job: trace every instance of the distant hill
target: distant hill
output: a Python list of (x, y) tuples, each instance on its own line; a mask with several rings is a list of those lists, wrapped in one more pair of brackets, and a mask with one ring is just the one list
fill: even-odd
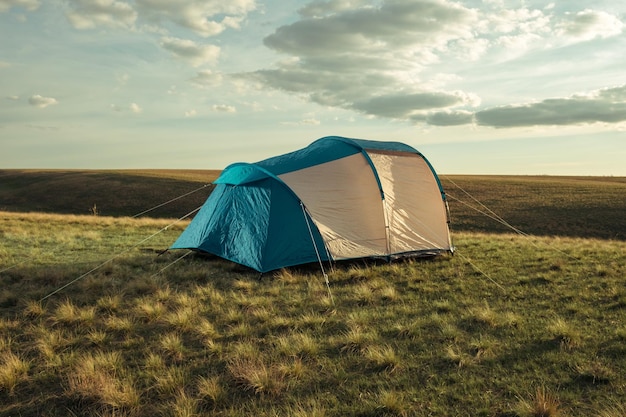
[(201, 187), (211, 183), (218, 175), (220, 171), (141, 170), (109, 171), (47, 170), (0, 170), (0, 210), (7, 211), (56, 213), (63, 214), (98, 214), (106, 216), (132, 216), (197, 189), (201, 190), (186, 197), (166, 205), (149, 213), (149, 217), (166, 218), (178, 218), (204, 203), (213, 186)]
[[(528, 234), (566, 236), (626, 240), (626, 177), (494, 176), (441, 175), (441, 181), (447, 195), (450, 207), (452, 231), (464, 231), (498, 233), (511, 232), (510, 228), (495, 220), (498, 216), (513, 226)], [(180, 218), (203, 204), (213, 187), (211, 183), (220, 173), (214, 170), (0, 170), (0, 210), (4, 211), (73, 214), (96, 214), (104, 216), (133, 216), (188, 193), (192, 194), (147, 213), (146, 216), (158, 218)]]

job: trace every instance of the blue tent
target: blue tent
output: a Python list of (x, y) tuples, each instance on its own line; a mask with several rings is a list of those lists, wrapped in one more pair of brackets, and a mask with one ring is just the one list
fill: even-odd
[(216, 187), (193, 220), (170, 248), (175, 249), (187, 248), (207, 252), (263, 272), (305, 263), (368, 257), (393, 257), (424, 253), (451, 251), (445, 195), (435, 172), (424, 156), (410, 146), (396, 142), (381, 142), (326, 136), (299, 150), (255, 163), (236, 163), (227, 167), (215, 182)]

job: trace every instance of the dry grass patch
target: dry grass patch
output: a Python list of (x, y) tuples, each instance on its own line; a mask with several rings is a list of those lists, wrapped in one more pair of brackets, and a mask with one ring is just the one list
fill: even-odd
[(102, 310), (112, 313), (119, 311), (121, 307), (122, 303), (122, 297), (119, 295), (110, 295), (99, 298), (97, 302), (97, 306)]
[(223, 384), (221, 377), (217, 376), (209, 377), (200, 376), (196, 384), (199, 397), (205, 401), (210, 402), (213, 406), (217, 405), (223, 401), (226, 397), (226, 391)]
[(354, 326), (339, 338), (340, 350), (345, 352), (356, 353), (362, 352), (372, 345), (378, 340), (378, 336), (375, 330), (371, 328), (368, 332), (359, 326)]
[(66, 395), (83, 399), (94, 400), (104, 406), (135, 411), (140, 405), (140, 393), (136, 386), (133, 378), (123, 365), (123, 361), (119, 352), (97, 352), (93, 354), (87, 353), (78, 359), (72, 371), (67, 377)]
[(189, 332), (195, 329), (195, 324), (198, 318), (197, 313), (193, 306), (185, 305), (177, 308), (173, 311), (164, 315), (162, 318), (163, 321), (173, 327), (177, 330), (184, 332)]
[(158, 320), (167, 312), (167, 308), (161, 301), (155, 300), (151, 298), (146, 297), (138, 300), (136, 305), (134, 309), (136, 316), (146, 321), (151, 322)]
[(105, 325), (107, 329), (112, 331), (129, 332), (135, 328), (136, 324), (134, 318), (130, 316), (110, 316), (105, 319)]
[(309, 334), (297, 332), (295, 333), (277, 337), (274, 343), (280, 353), (286, 356), (292, 357), (309, 358), (315, 358), (320, 353), (321, 349), (319, 342)]
[(375, 402), (375, 409), (377, 415), (381, 414), (387, 416), (396, 416), (400, 417), (409, 416), (410, 408), (406, 400), (402, 394), (396, 391), (388, 390), (382, 390), (377, 395)]
[(280, 365), (271, 363), (267, 364), (258, 357), (254, 359), (237, 359), (230, 361), (227, 367), (229, 373), (235, 382), (244, 389), (262, 397), (269, 397), (274, 398), (278, 397), (286, 391), (288, 385), (286, 375)]
[(547, 388), (542, 386), (537, 388), (534, 394), (531, 394), (528, 399), (518, 398), (518, 414), (523, 417), (558, 417), (562, 415), (562, 413), (560, 401), (556, 395), (548, 390)]
[(177, 333), (167, 333), (160, 339), (159, 344), (164, 353), (175, 360), (179, 361), (183, 359), (185, 352), (185, 347), (183, 343), (182, 337)]
[(41, 318), (45, 313), (45, 309), (40, 301), (28, 300), (23, 310), (23, 315), (31, 319)]
[(199, 412), (199, 403), (198, 399), (186, 393), (184, 389), (181, 388), (175, 393), (174, 400), (169, 403), (169, 410), (171, 415), (178, 417), (200, 417), (201, 415)]
[(175, 366), (165, 366), (157, 372), (152, 371), (152, 376), (154, 380), (156, 391), (162, 396), (174, 396), (181, 387), (185, 387), (189, 379), (188, 370), (183, 367)]
[(582, 335), (579, 330), (560, 317), (554, 317), (548, 324), (547, 329), (548, 331), (555, 341), (559, 342), (562, 349), (567, 350), (571, 350), (580, 347), (583, 340)]
[(388, 372), (394, 372), (401, 368), (402, 364), (402, 361), (395, 349), (387, 344), (382, 346), (370, 346), (365, 349), (363, 353), (364, 356), (369, 362), (373, 364), (376, 369)]
[(27, 380), (30, 367), (30, 362), (23, 359), (9, 351), (6, 351), (0, 354), (0, 391), (5, 391), (12, 396), (16, 387), (20, 382)]
[(65, 300), (59, 304), (55, 311), (54, 320), (59, 323), (68, 324), (72, 324), (79, 323), (83, 325), (93, 323), (96, 316), (96, 308), (90, 306), (81, 308), (72, 303), (70, 300)]

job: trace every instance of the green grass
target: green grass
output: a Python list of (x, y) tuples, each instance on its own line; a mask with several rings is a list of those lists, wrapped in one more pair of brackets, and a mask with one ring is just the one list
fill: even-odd
[[(187, 223), (172, 220), (196, 207), (197, 202), (181, 202), (182, 214), (168, 207), (151, 214), (165, 219), (120, 217), (137, 213), (176, 196), (201, 186), (205, 172), (76, 172), (3, 171), (0, 186), (1, 201), (14, 211), (0, 213), (0, 416), (139, 416), (147, 415), (180, 416), (428, 416), (618, 416), (626, 409), (626, 262), (624, 178), (492, 177), (442, 177), (450, 199), (456, 255), (386, 264), (362, 261), (336, 265), (329, 275), (334, 305), (316, 265), (293, 268), (262, 275), (218, 258), (190, 255), (170, 267), (185, 251), (157, 254), (172, 243)], [(482, 201), (508, 221), (535, 236), (521, 237), (463, 204), (474, 204), (453, 182)], [(103, 202), (92, 200), (84, 190), (100, 183)], [(133, 206), (116, 207), (135, 191), (142, 196)], [(88, 208), (97, 203), (101, 215), (84, 215), (83, 204)], [(46, 299), (40, 299), (79, 277), (75, 283)], [(43, 209), (67, 214), (23, 213)]]
[(533, 235), (553, 236), (590, 237), (608, 239), (626, 240), (626, 218), (623, 214), (626, 209), (626, 177), (564, 177), (542, 176), (448, 176), (442, 175), (440, 179), (449, 199), (453, 230), (498, 233), (510, 232), (509, 228), (491, 219), (494, 214), (487, 212), (489, 208), (516, 228)]
[[(428, 260), (381, 264), (362, 262), (337, 265), (329, 275), (335, 306), (330, 301), (322, 276), (314, 266), (260, 275), (218, 258), (191, 256), (158, 273), (183, 253), (156, 254), (156, 250), (167, 246), (185, 226), (180, 223), (40, 303), (41, 297), (170, 223), (166, 220), (1, 213), (3, 244), (0, 261), (3, 268), (30, 255), (29, 261), (1, 273), (0, 326), (0, 416), (106, 415), (339, 416), (401, 416), (456, 415), (460, 416), (609, 415), (626, 407), (626, 289), (626, 242), (560, 237), (522, 237), (510, 234), (455, 233), (458, 255)], [(488, 273), (482, 276), (471, 264)]]

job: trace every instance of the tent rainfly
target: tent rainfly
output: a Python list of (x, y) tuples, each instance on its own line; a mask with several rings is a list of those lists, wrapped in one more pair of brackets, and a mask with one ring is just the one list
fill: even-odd
[(402, 143), (352, 139), (332, 136), (322, 138), (302, 149), (255, 163), (236, 163), (227, 167), (215, 182), (216, 186), (196, 216), (170, 248), (175, 249), (192, 249), (207, 252), (263, 272), (306, 263), (372, 257), (390, 259), (406, 256), (427, 255), (453, 251), (448, 228), (449, 217), (445, 195), (436, 173), (425, 157), (415, 149)]

